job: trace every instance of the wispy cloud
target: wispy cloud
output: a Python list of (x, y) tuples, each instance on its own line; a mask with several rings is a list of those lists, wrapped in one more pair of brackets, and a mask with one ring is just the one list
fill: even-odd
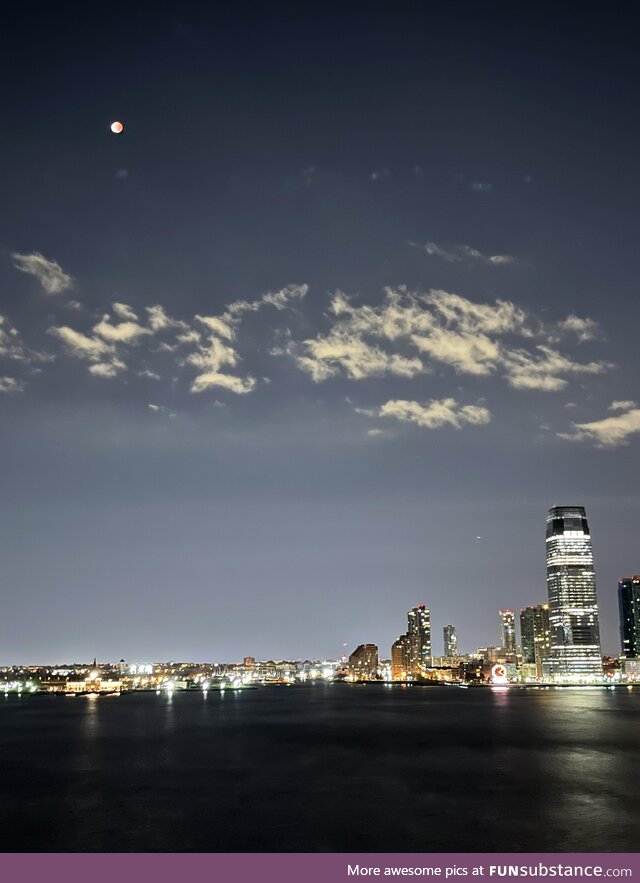
[(590, 440), (595, 442), (597, 447), (606, 448), (612, 448), (628, 444), (630, 436), (640, 432), (640, 408), (632, 401), (616, 401), (609, 406), (609, 410), (621, 412), (613, 416), (606, 417), (600, 420), (582, 423), (574, 423), (572, 432), (565, 433), (557, 433), (559, 437), (567, 440), (576, 441)]
[(29, 362), (29, 353), (18, 331), (9, 321), (5, 316), (0, 315), (0, 357), (17, 361), (25, 362)]
[(332, 296), (330, 306), (331, 326), (328, 332), (300, 341), (291, 340), (272, 352), (291, 356), (299, 368), (317, 383), (342, 374), (353, 380), (386, 375), (409, 377), (431, 372), (437, 364), (449, 366), (458, 374), (485, 376), (500, 373), (512, 388), (548, 391), (560, 390), (567, 386), (567, 376), (602, 373), (612, 366), (605, 361), (578, 362), (558, 350), (534, 341), (548, 336), (544, 324), (509, 301), (497, 300), (492, 304), (474, 302), (458, 294), (437, 290), (417, 294), (400, 287), (387, 290), (381, 306), (355, 305), (347, 295), (338, 291)]
[(433, 429), (448, 426), (460, 429), (465, 425), (485, 425), (491, 421), (491, 413), (487, 408), (477, 405), (461, 405), (453, 398), (446, 398), (438, 400), (430, 400), (425, 405), (415, 401), (401, 400), (390, 400), (379, 408), (379, 417), (390, 417), (400, 421), (413, 423), (424, 428)]
[(485, 255), (479, 250), (465, 244), (454, 245), (448, 248), (441, 246), (434, 242), (428, 242), (422, 245), (411, 242), (410, 244), (414, 247), (425, 251), (428, 255), (437, 257), (450, 263), (474, 262), (488, 265), (501, 266), (512, 264), (516, 262), (516, 258), (510, 255), (506, 254)]
[(54, 260), (49, 260), (37, 251), (29, 254), (12, 253), (12, 257), (15, 267), (20, 271), (36, 277), (46, 294), (58, 294), (73, 287), (74, 281), (70, 275), (64, 272), (59, 264)]
[(21, 392), (24, 387), (24, 383), (16, 378), (8, 376), (0, 376), (0, 393), (14, 393)]

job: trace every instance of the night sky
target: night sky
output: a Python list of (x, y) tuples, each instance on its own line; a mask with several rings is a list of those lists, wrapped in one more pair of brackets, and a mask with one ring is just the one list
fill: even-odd
[[(497, 609), (546, 601), (544, 527), (550, 505), (586, 506), (596, 558), (604, 652), (618, 653), (617, 578), (640, 572), (638, 208), (640, 150), (637, 107), (640, 64), (632, 7), (578, 14), (555, 3), (411, 3), (234, 5), (231, 11), (189, 3), (155, 5), (143, 14), (132, 4), (22, 4), (4, 12), (0, 48), (3, 87), (0, 150), (0, 549), (2, 598), (0, 650), (1, 663), (112, 659), (335, 658), (361, 642), (376, 642), (385, 657), (416, 602), (432, 608), (435, 653), (442, 653), (442, 625), (456, 624), (462, 651), (499, 642)], [(124, 121), (122, 135), (109, 131), (112, 120)]]

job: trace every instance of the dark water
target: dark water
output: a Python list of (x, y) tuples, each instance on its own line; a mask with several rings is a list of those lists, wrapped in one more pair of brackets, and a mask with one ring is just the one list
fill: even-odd
[(640, 691), (507, 690), (336, 685), (203, 694), (134, 694), (111, 698), (9, 697), (0, 699), (0, 850), (12, 851), (637, 851), (640, 846)]

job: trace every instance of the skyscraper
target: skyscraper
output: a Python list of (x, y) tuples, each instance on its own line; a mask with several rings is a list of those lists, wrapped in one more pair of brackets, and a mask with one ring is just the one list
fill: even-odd
[(399, 637), (393, 644), (391, 648), (391, 654), (392, 680), (406, 680), (411, 674), (411, 665), (410, 642), (408, 635), (404, 634)]
[(621, 655), (626, 658), (637, 658), (640, 654), (640, 576), (622, 578), (618, 583), (618, 595), (620, 622)]
[(378, 654), (378, 647), (374, 644), (360, 644), (349, 657), (349, 670), (351, 675), (354, 680), (371, 680), (377, 678), (379, 661)]
[(551, 650), (549, 663), (551, 675), (557, 680), (585, 681), (602, 678), (602, 664), (599, 631), (599, 620), (591, 536), (584, 507), (575, 506), (559, 506), (549, 509), (546, 525), (546, 552)]
[(541, 678), (543, 674), (543, 662), (549, 658), (550, 652), (549, 604), (541, 604), (521, 609), (520, 615), (520, 623), (522, 650), (522, 661), (524, 665), (536, 665), (536, 677)]
[(444, 656), (448, 658), (455, 657), (458, 655), (457, 644), (457, 635), (455, 626), (451, 625), (445, 625), (443, 630), (444, 644)]
[(513, 610), (507, 609), (499, 610), (501, 637), (501, 645), (506, 661), (510, 663), (515, 663), (516, 659), (516, 640), (515, 617)]
[(410, 655), (412, 672), (415, 676), (422, 670), (430, 666), (432, 657), (431, 636), (430, 611), (423, 603), (408, 611), (407, 615), (408, 623), (407, 633), (410, 643)]

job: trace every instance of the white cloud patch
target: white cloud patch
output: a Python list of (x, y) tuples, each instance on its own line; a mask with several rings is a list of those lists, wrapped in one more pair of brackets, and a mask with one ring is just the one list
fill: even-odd
[(0, 315), (0, 357), (22, 362), (30, 362), (30, 354), (21, 337), (18, 331), (9, 321), (5, 316)]
[(115, 354), (115, 349), (113, 345), (98, 337), (91, 337), (66, 326), (57, 326), (49, 329), (48, 333), (62, 341), (69, 353), (78, 358), (96, 362), (100, 361), (104, 358)]
[(100, 322), (95, 325), (93, 329), (95, 333), (104, 339), (111, 342), (126, 343), (133, 343), (140, 337), (144, 335), (148, 335), (153, 333), (152, 329), (141, 326), (137, 321), (123, 321), (113, 325), (109, 314), (104, 314)]
[(456, 245), (446, 248), (434, 242), (428, 242), (422, 246), (412, 242), (411, 245), (417, 248), (424, 250), (428, 255), (437, 257), (449, 263), (475, 262), (487, 265), (502, 266), (516, 263), (516, 258), (510, 255), (506, 254), (485, 255), (479, 250), (467, 245), (462, 244)]
[(285, 346), (272, 350), (273, 354), (287, 354), (317, 383), (342, 374), (354, 380), (386, 375), (409, 377), (431, 372), (437, 364), (451, 367), (458, 374), (485, 376), (501, 373), (513, 388), (552, 391), (563, 389), (568, 383), (567, 376), (602, 373), (612, 366), (605, 362), (578, 362), (554, 348), (541, 344), (526, 348), (523, 343), (547, 337), (547, 330), (542, 323), (509, 301), (497, 300), (491, 304), (474, 302), (457, 294), (439, 290), (416, 294), (400, 286), (386, 291), (381, 306), (354, 305), (348, 296), (339, 291), (332, 296), (329, 310), (332, 323), (329, 332), (298, 342), (289, 340)]
[(416, 401), (398, 400), (390, 400), (380, 407), (379, 417), (390, 417), (400, 421), (413, 423), (421, 427), (432, 429), (448, 426), (460, 429), (465, 425), (473, 425), (477, 426), (489, 423), (491, 419), (491, 413), (487, 408), (477, 405), (461, 405), (453, 398), (446, 398), (438, 400), (432, 400), (423, 405)]
[(266, 305), (270, 305), (281, 311), (291, 306), (294, 302), (302, 300), (308, 292), (309, 288), (308, 284), (291, 284), (275, 292), (267, 292), (261, 297), (253, 301), (239, 300), (228, 305), (222, 319), (228, 323), (233, 321), (244, 312), (257, 311)]
[(24, 383), (22, 381), (10, 376), (0, 376), (0, 393), (17, 393), (22, 391), (24, 387)]
[(115, 377), (120, 373), (126, 369), (126, 365), (120, 360), (116, 358), (109, 362), (100, 362), (90, 365), (88, 370), (92, 375), (106, 379), (110, 379)]
[(628, 444), (630, 436), (640, 432), (640, 410), (634, 402), (614, 402), (608, 410), (621, 411), (614, 416), (609, 416), (597, 421), (573, 424), (573, 431), (566, 433), (558, 433), (559, 437), (567, 440), (578, 441), (587, 440), (594, 441), (597, 447), (606, 448), (612, 448)]
[(584, 318), (571, 314), (565, 319), (558, 323), (558, 329), (562, 332), (574, 333), (580, 342), (585, 342), (594, 339), (598, 334), (598, 325), (595, 321), (588, 317)]
[(139, 318), (138, 316), (131, 307), (123, 303), (115, 302), (112, 306), (113, 311), (119, 318), (132, 321), (137, 322)]
[(60, 265), (54, 260), (46, 259), (39, 251), (28, 254), (12, 253), (15, 269), (33, 276), (37, 279), (46, 294), (51, 295), (61, 293), (73, 287), (74, 281), (72, 277), (63, 271)]

